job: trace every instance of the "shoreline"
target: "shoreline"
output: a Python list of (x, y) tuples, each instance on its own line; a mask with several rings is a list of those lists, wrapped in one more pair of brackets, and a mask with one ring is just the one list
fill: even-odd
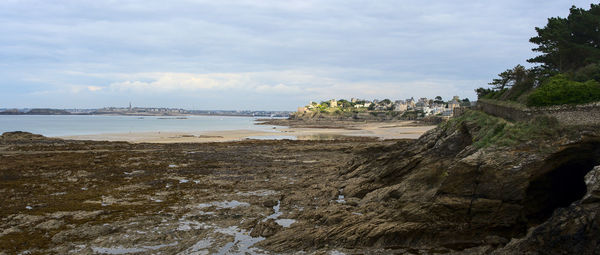
[(346, 137), (372, 137), (384, 140), (391, 139), (416, 139), (429, 130), (434, 128), (435, 125), (426, 126), (422, 125), (417, 126), (411, 121), (401, 121), (397, 122), (389, 122), (363, 123), (354, 125), (350, 128), (346, 127), (285, 127), (277, 128), (272, 131), (249, 130), (241, 129), (237, 130), (178, 132), (179, 131), (157, 132), (107, 133), (103, 134), (63, 136), (57, 136), (56, 138), (75, 140), (110, 141), (123, 141), (133, 143), (199, 143), (239, 141), (251, 139), (268, 140), (278, 140), (282, 139), (301, 140), (331, 140)]

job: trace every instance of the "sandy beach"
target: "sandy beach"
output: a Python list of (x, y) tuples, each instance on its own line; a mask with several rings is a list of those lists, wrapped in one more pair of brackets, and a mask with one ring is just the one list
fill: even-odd
[(134, 143), (187, 143), (210, 142), (220, 142), (237, 141), (251, 139), (283, 139), (306, 140), (322, 140), (333, 139), (340, 136), (354, 136), (377, 137), (381, 139), (415, 139), (436, 126), (428, 126), (416, 125), (411, 121), (400, 121), (395, 122), (366, 123), (355, 125), (350, 129), (342, 128), (301, 128), (277, 127), (271, 131), (241, 130), (213, 131), (185, 132), (145, 132), (123, 133), (100, 134), (88, 135), (64, 136), (58, 137), (65, 139), (103, 141), (124, 141)]

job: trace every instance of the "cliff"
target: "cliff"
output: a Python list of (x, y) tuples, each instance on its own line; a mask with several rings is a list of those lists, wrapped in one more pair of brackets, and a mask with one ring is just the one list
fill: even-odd
[(413, 142), (362, 149), (358, 157), (335, 173), (341, 201), (333, 201), (326, 206), (306, 210), (298, 217), (306, 224), (297, 224), (263, 241), (263, 245), (280, 249), (337, 246), (349, 248), (370, 247), (377, 249), (394, 249), (403, 252), (454, 252), (468, 254), (488, 254), (494, 252), (498, 254), (593, 254), (600, 249), (600, 209), (599, 188), (600, 164), (600, 130), (597, 125), (569, 126), (560, 125), (556, 119), (540, 116), (525, 122), (512, 122), (477, 111), (466, 111), (463, 115), (439, 126)]

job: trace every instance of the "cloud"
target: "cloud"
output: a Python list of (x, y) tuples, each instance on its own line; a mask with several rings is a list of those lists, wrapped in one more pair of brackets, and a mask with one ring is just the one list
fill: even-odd
[(87, 88), (88, 90), (93, 92), (95, 91), (99, 91), (103, 89), (103, 87), (95, 86), (87, 86)]
[(111, 90), (122, 91), (129, 91), (142, 92), (146, 91), (151, 92), (174, 91), (192, 91), (203, 90), (224, 89), (238, 87), (242, 85), (243, 76), (235, 74), (206, 74), (176, 73), (145, 73), (141, 74), (133, 74), (130, 76), (137, 76), (143, 79), (153, 79), (147, 82), (138, 80), (130, 80), (112, 83), (109, 87)]
[[(82, 102), (92, 107), (119, 104), (132, 98), (154, 104), (194, 106), (196, 101), (215, 102), (210, 108), (219, 108), (219, 103), (231, 97), (230, 107), (248, 108), (273, 107), (265, 103), (268, 97), (279, 98), (283, 108), (294, 109), (298, 103), (314, 99), (351, 96), (400, 98), (432, 95), (474, 97), (473, 88), (486, 85), (499, 72), (523, 62), (533, 54), (528, 40), (535, 32), (533, 27), (545, 25), (548, 17), (566, 15), (571, 4), (587, 8), (594, 1), (584, 0), (566, 1), (562, 0), (448, 1), (389, 0), (371, 1), (346, 0), (238, 1), (205, 1), (175, 0), (171, 1), (133, 0), (63, 1), (59, 4), (42, 0), (0, 1), (0, 82), (0, 103), (11, 106), (46, 103), (50, 108), (55, 101), (75, 107)], [(72, 94), (88, 95), (90, 100), (74, 101)], [(52, 100), (30, 97), (34, 93), (52, 95)]]

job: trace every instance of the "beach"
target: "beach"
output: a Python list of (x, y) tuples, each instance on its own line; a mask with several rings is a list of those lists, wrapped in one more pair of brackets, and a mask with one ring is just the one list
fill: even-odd
[(58, 138), (77, 140), (108, 141), (124, 141), (134, 143), (186, 143), (219, 142), (239, 141), (250, 139), (259, 139), (264, 140), (272, 139), (277, 140), (281, 139), (300, 140), (328, 140), (345, 136), (355, 136), (374, 137), (382, 139), (415, 139), (427, 131), (435, 127), (432, 125), (419, 125), (412, 121), (397, 121), (393, 122), (357, 123), (343, 127), (342, 126), (332, 127), (275, 127), (269, 131), (244, 129), (217, 131), (192, 131), (180, 132), (176, 131), (164, 132), (146, 132), (112, 133), (87, 135), (61, 136)]

